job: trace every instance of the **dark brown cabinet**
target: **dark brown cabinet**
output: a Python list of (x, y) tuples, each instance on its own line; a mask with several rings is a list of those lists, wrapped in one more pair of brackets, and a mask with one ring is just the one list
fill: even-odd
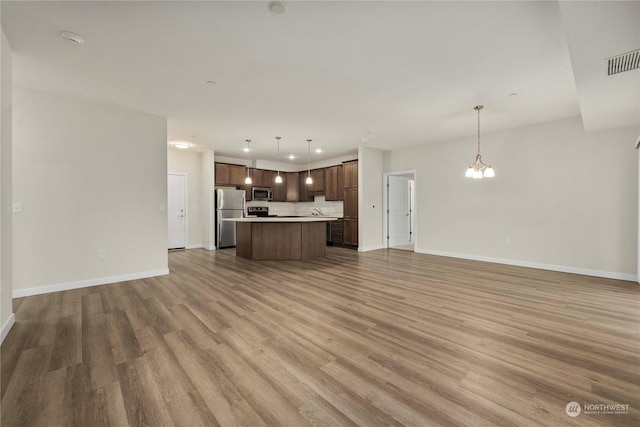
[(343, 223), (343, 245), (347, 246), (358, 247), (358, 160), (343, 163), (343, 181), (344, 189), (343, 195), (344, 203), (343, 210), (344, 214)]
[[(357, 184), (358, 164), (357, 160), (346, 162), (340, 165), (299, 172), (279, 172), (283, 182), (279, 184), (274, 183), (278, 171), (259, 169), (249, 169), (249, 175), (253, 181), (250, 185), (245, 184), (247, 173), (247, 167), (240, 165), (221, 163), (215, 163), (215, 184), (233, 186), (246, 191), (246, 200), (251, 201), (251, 187), (265, 187), (273, 189), (273, 201), (280, 202), (302, 202), (313, 201), (315, 196), (324, 194), (327, 201), (336, 201), (345, 200), (345, 218), (357, 219)], [(312, 185), (305, 184), (309, 173), (312, 179)], [(348, 189), (350, 193), (345, 197)]]
[(285, 181), (286, 187), (286, 202), (299, 202), (299, 188), (300, 184), (299, 180), (300, 180), (298, 172), (287, 172)]
[(311, 201), (313, 199), (310, 195), (309, 193), (309, 189), (310, 185), (306, 184), (306, 180), (308, 175), (307, 172), (300, 172), (299, 175), (299, 197), (298, 201), (303, 202), (309, 201), (311, 197)]
[(230, 180), (229, 184), (239, 186), (243, 186), (246, 176), (246, 167), (238, 165), (230, 165)]
[(251, 186), (254, 187), (263, 187), (262, 180), (263, 182), (263, 172), (265, 171), (258, 169), (251, 169), (251, 173), (250, 173), (252, 180)]
[(345, 218), (358, 218), (358, 188), (350, 188), (348, 189), (344, 189), (344, 198), (343, 213)]
[(252, 169), (252, 187), (260, 187), (271, 188), (276, 184), (274, 183), (275, 177), (275, 171), (259, 169)]
[(260, 186), (264, 187), (269, 188), (275, 189), (276, 184), (275, 183), (275, 178), (276, 172), (271, 170), (263, 170), (262, 173), (262, 180)]
[(215, 185), (227, 185), (240, 186), (244, 185), (244, 181), (246, 177), (246, 169), (244, 166), (221, 163), (215, 163)]
[(325, 169), (325, 185), (324, 189), (325, 195), (325, 199), (328, 201), (338, 201), (343, 199), (342, 194), (343, 194), (342, 173), (342, 166), (333, 166)]
[(313, 181), (311, 185), (309, 185), (309, 193), (311, 196), (318, 195), (323, 195), (325, 190), (325, 169), (323, 168), (321, 169), (317, 169), (311, 170), (311, 177)]
[[(275, 183), (275, 177), (277, 176), (277, 172), (273, 174), (273, 182), (272, 186), (273, 194), (273, 201), (278, 202), (283, 202), (290, 201), (287, 198), (288, 178), (286, 173), (281, 172), (279, 176), (283, 179), (281, 183)], [(296, 184), (297, 186), (297, 179)]]
[(333, 245), (343, 245), (343, 219), (339, 219), (330, 223), (331, 231), (331, 241)]
[(344, 188), (349, 188), (358, 187), (358, 160), (346, 162), (343, 163), (343, 170)]
[(231, 184), (231, 165), (227, 164), (217, 163), (215, 165), (215, 183), (218, 185)]
[(358, 242), (358, 219), (348, 219), (344, 218), (343, 221), (343, 245), (352, 246), (356, 246), (357, 248)]

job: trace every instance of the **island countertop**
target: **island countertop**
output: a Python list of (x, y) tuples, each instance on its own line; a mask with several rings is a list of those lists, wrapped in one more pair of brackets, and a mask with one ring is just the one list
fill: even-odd
[(327, 224), (339, 218), (328, 216), (307, 216), (277, 217), (257, 217), (229, 218), (224, 220), (235, 222), (236, 232), (236, 255), (253, 260), (302, 260), (317, 257), (326, 256), (326, 246)]
[(331, 216), (321, 216), (287, 216), (257, 217), (227, 218), (223, 219), (223, 221), (230, 221), (240, 223), (289, 223), (312, 222), (320, 222), (335, 221), (339, 218)]

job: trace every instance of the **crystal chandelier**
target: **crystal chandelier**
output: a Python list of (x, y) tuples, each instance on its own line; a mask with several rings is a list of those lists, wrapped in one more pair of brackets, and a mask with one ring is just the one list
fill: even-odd
[(480, 142), (480, 110), (484, 109), (482, 105), (479, 105), (473, 108), (478, 112), (478, 122), (477, 145), (477, 154), (474, 163), (470, 165), (466, 171), (465, 176), (476, 179), (481, 179), (484, 177), (490, 178), (495, 176), (494, 170), (491, 165), (484, 164), (481, 159)]

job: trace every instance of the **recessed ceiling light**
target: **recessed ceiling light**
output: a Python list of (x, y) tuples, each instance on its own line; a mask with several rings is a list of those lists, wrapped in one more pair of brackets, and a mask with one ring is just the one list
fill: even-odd
[(285, 13), (286, 11), (286, 6), (282, 3), (278, 1), (274, 1), (269, 4), (269, 9), (272, 14), (277, 15), (281, 15)]
[(512, 97), (519, 95), (518, 94), (514, 92), (512, 93), (511, 93), (507, 96)]
[(205, 83), (208, 85), (212, 85), (212, 86), (216, 84), (216, 82), (211, 80), (209, 80)]
[(64, 38), (64, 39), (70, 42), (77, 44), (83, 44), (85, 43), (85, 39), (81, 36), (75, 33), (67, 31), (64, 31), (59, 34)]
[(191, 144), (187, 142), (181, 141), (176, 141), (171, 144), (176, 148), (182, 149), (186, 149), (190, 148)]
[(291, 161), (292, 160), (296, 158), (295, 157), (293, 154), (289, 154), (288, 157)]

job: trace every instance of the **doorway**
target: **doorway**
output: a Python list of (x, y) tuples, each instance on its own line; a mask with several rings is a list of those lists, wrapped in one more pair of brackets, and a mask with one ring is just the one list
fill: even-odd
[(183, 173), (168, 173), (168, 204), (167, 208), (168, 224), (168, 250), (185, 250), (187, 241), (187, 217), (186, 213), (187, 199), (187, 175)]
[(415, 172), (402, 172), (386, 174), (386, 201), (387, 205), (386, 214), (386, 240), (388, 248), (414, 251), (416, 243), (415, 222)]

